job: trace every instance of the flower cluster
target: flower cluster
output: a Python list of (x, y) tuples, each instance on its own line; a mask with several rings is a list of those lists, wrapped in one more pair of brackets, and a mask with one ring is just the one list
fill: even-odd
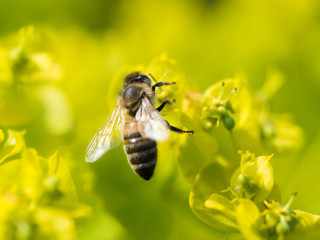
[(90, 213), (90, 208), (84, 205), (78, 203), (76, 191), (70, 174), (67, 166), (63, 159), (56, 154), (48, 158), (45, 158), (38, 155), (35, 149), (27, 148), (23, 136), (26, 131), (20, 131), (8, 130), (4, 132), (0, 128), (0, 176), (6, 181), (1, 181), (0, 186), (0, 239), (74, 239), (76, 235), (76, 219), (86, 216)]
[(39, 51), (39, 42), (40, 36), (37, 35), (32, 26), (20, 29), (20, 42), (14, 48), (0, 48), (0, 116), (0, 126), (7, 128), (24, 128), (33, 124), (44, 126), (42, 130), (53, 135), (62, 135), (68, 133), (71, 129), (73, 124), (73, 120), (70, 107), (68, 100), (62, 91), (55, 85), (62, 75), (62, 70), (59, 64), (55, 62), (47, 52)]
[[(63, 73), (66, 67), (57, 62), (56, 55), (51, 54), (44, 49), (52, 49), (51, 41), (43, 41), (48, 36), (42, 31), (31, 26), (21, 29), (18, 34), (1, 39), (0, 56), (0, 174), (2, 180), (0, 184), (0, 239), (76, 239), (84, 236), (83, 232), (90, 232), (93, 226), (108, 225), (108, 238), (113, 239), (126, 232), (121, 225), (103, 209), (99, 198), (92, 193), (93, 175), (82, 159), (84, 155), (73, 150), (72, 131), (74, 127), (74, 113), (71, 109), (71, 99), (63, 87)], [(55, 151), (59, 152), (64, 158), (57, 154), (51, 154)], [(26, 143), (34, 148), (25, 147)], [(42, 157), (41, 154), (52, 157)], [(93, 217), (88, 221), (89, 216)]]
[(274, 180), (273, 170), (270, 160), (274, 154), (280, 155), (286, 152), (297, 150), (302, 144), (303, 134), (300, 127), (292, 123), (290, 118), (276, 115), (269, 112), (268, 101), (281, 84), (281, 75), (274, 71), (269, 77), (262, 89), (255, 94), (251, 93), (244, 78), (226, 79), (212, 85), (202, 94), (193, 90), (186, 90), (184, 102), (182, 109), (181, 121), (195, 130), (195, 135), (191, 137), (185, 135), (181, 137), (177, 156), (179, 168), (184, 176), (192, 185), (190, 196), (190, 205), (194, 213), (204, 222), (216, 229), (226, 232), (241, 232), (245, 239), (299, 239), (303, 234), (311, 239), (318, 239), (320, 236), (318, 230), (320, 216), (296, 210), (290, 209), (295, 193), (286, 205), (281, 204), (280, 190)]
[(320, 216), (296, 210), (291, 209), (291, 205), (295, 195), (294, 193), (286, 205), (280, 205), (280, 193), (278, 187), (274, 182), (273, 175), (273, 170), (269, 161), (272, 156), (263, 156), (255, 157), (251, 152), (241, 153), (241, 163), (239, 168), (230, 176), (226, 170), (219, 163), (213, 163), (203, 168), (194, 181), (190, 198), (190, 205), (195, 214), (204, 222), (216, 229), (227, 232), (241, 232), (246, 239), (299, 239), (302, 235), (309, 236), (309, 239), (317, 239), (320, 233), (311, 229), (317, 229), (320, 225)]

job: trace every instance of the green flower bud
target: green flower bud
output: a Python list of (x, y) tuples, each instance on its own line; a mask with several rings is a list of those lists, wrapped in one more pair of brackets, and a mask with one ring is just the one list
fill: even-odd
[(278, 223), (276, 227), (276, 231), (278, 235), (286, 235), (290, 232), (290, 228), (291, 229), (289, 224), (285, 221), (285, 219), (281, 217), (281, 219), (280, 223)]
[(245, 188), (249, 186), (250, 182), (250, 177), (248, 176), (244, 176), (241, 174), (240, 174), (237, 179), (238, 183), (244, 187)]
[(223, 121), (225, 128), (229, 130), (230, 131), (234, 128), (235, 124), (235, 120), (230, 116), (228, 115), (224, 117), (223, 120)]

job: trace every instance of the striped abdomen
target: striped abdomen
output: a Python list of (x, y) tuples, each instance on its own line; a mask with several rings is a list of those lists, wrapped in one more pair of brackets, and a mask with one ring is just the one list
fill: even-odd
[(144, 138), (140, 133), (138, 128), (138, 124), (142, 124), (135, 121), (125, 122), (125, 125), (123, 129), (123, 133), (124, 149), (127, 155), (127, 157), (132, 169), (141, 177), (146, 180), (149, 180), (152, 176), (156, 165), (157, 159), (157, 146), (156, 141), (152, 140), (148, 138)]

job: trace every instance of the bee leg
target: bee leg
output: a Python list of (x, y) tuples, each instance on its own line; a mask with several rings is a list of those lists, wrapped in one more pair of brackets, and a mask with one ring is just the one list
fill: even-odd
[(156, 91), (155, 90), (156, 87), (160, 87), (164, 85), (168, 85), (177, 84), (174, 82), (159, 82), (155, 83), (152, 87), (152, 91)]
[(164, 107), (166, 104), (172, 105), (172, 102), (169, 100), (165, 100), (160, 106), (155, 109), (160, 112)]
[(186, 131), (173, 126), (171, 126), (168, 122), (169, 130), (170, 130), (174, 132), (181, 133), (189, 133), (194, 134), (194, 131), (192, 130)]

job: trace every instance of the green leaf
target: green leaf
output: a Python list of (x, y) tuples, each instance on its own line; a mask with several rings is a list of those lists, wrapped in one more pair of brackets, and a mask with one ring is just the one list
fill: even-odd
[(218, 144), (215, 138), (209, 133), (204, 130), (196, 120), (199, 117), (196, 112), (191, 110), (187, 113), (182, 113), (181, 117), (183, 125), (188, 126), (196, 132), (192, 135), (185, 135), (181, 136), (180, 141), (179, 148), (177, 154), (177, 159), (179, 168), (184, 176), (191, 185), (195, 177), (202, 168), (209, 163), (215, 161), (214, 154), (218, 149)]
[(21, 165), (19, 161), (15, 160), (16, 161), (10, 161), (0, 165), (0, 175), (2, 179), (5, 179), (5, 181), (0, 181), (0, 195), (13, 189), (15, 191), (17, 191), (17, 189), (19, 181), (19, 175), (21, 167)]
[[(17, 154), (21, 152), (22, 152), (25, 147), (24, 134), (27, 132), (25, 131), (20, 131), (12, 130), (8, 130), (6, 135), (7, 135), (5, 139), (6, 139), (5, 144), (4, 142), (0, 150), (0, 163), (7, 157)], [(0, 139), (2, 135), (2, 141), (4, 138), (4, 136), (2, 131), (1, 130)]]
[(233, 203), (227, 198), (221, 195), (214, 193), (210, 195), (210, 196), (205, 202), (204, 204), (206, 208), (210, 209), (210, 214), (212, 219), (221, 224), (221, 228), (225, 228), (223, 227), (228, 226), (235, 228), (236, 230), (237, 226), (237, 225), (234, 220), (235, 219), (235, 215), (234, 208), (235, 204)]
[(20, 162), (21, 166), (19, 176), (19, 186), (21, 193), (29, 199), (34, 202), (38, 202), (42, 194), (43, 189), (42, 180), (44, 177), (43, 167), (41, 164), (41, 159), (38, 155), (35, 149), (27, 148), (22, 152), (21, 159), (15, 160)]
[(12, 134), (8, 134), (7, 140), (6, 141), (0, 150), (0, 163), (12, 152), (15, 147), (16, 143), (16, 139), (14, 138)]
[(293, 232), (289, 235), (288, 234), (288, 239), (292, 240), (305, 239), (312, 240), (316, 240), (320, 239), (320, 216), (318, 215), (313, 214), (298, 210), (295, 210), (294, 213), (299, 222), (295, 227)]
[(196, 216), (209, 225), (214, 228), (226, 232), (238, 232), (237, 227), (235, 215), (233, 213), (234, 209), (234, 205), (226, 196), (218, 194), (220, 193), (228, 187), (228, 175), (224, 168), (220, 165), (216, 163), (213, 163), (204, 168), (197, 176), (193, 185), (189, 200), (192, 209)]
[(55, 187), (50, 184), (55, 184), (55, 180), (57, 185), (57, 190), (63, 194), (63, 198), (59, 200), (59, 204), (62, 206), (69, 207), (74, 207), (77, 202), (77, 196), (75, 187), (71, 176), (68, 168), (64, 160), (55, 153), (54, 155), (50, 157), (47, 161), (48, 166), (48, 170), (46, 178), (47, 182), (46, 186), (48, 190), (53, 189)]
[[(183, 136), (184, 142), (180, 144), (177, 157), (179, 168), (186, 179), (189, 183), (193, 182), (195, 177), (202, 167), (214, 160), (212, 155), (203, 153), (198, 147), (200, 146), (195, 141), (202, 135), (200, 134), (195, 139), (191, 139), (191, 137), (187, 136)], [(200, 147), (201, 148), (209, 147), (206, 150), (215, 150), (216, 146), (216, 142), (210, 139)], [(206, 137), (206, 133), (204, 133), (205, 138)], [(208, 147), (209, 146), (212, 142), (212, 145)]]
[(264, 238), (259, 234), (258, 229), (258, 225), (262, 223), (261, 221), (260, 214), (258, 207), (251, 201), (248, 199), (239, 198), (237, 202), (236, 211), (236, 217), (239, 229), (245, 238), (245, 239), (256, 240), (263, 240)]

